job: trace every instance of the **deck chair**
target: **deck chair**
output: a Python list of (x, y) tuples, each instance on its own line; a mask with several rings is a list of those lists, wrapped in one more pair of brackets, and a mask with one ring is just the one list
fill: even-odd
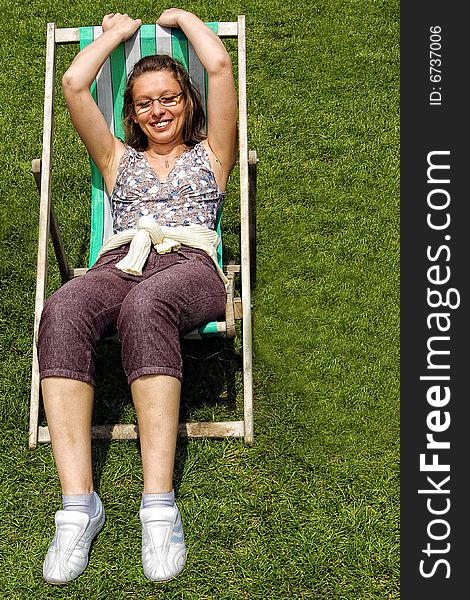
[[(247, 150), (246, 74), (245, 17), (241, 14), (236, 22), (207, 23), (222, 38), (237, 38), (239, 125), (240, 218), (240, 265), (223, 265), (222, 246), (218, 249), (219, 263), (229, 280), (225, 321), (210, 323), (185, 336), (192, 339), (215, 335), (233, 338), (242, 330), (243, 420), (218, 422), (212, 421), (180, 423), (179, 434), (183, 437), (241, 437), (250, 445), (253, 441), (252, 329), (251, 302), (251, 288), (255, 272), (255, 236), (256, 152)], [(53, 205), (51, 179), (53, 163), (54, 103), (57, 47), (63, 44), (80, 44), (81, 49), (102, 33), (102, 27), (58, 28), (51, 22), (47, 27), (45, 89), (42, 158), (32, 160), (32, 170), (40, 195), (40, 204), (31, 393), (30, 402), (29, 447), (34, 448), (37, 444), (50, 441), (48, 426), (40, 426), (39, 417), (41, 399), (37, 350), (38, 327), (47, 292), (49, 238), (54, 248), (62, 283), (85, 272), (87, 268), (70, 268)], [(207, 76), (193, 49), (181, 30), (163, 28), (157, 25), (142, 25), (132, 38), (119, 46), (103, 66), (91, 88), (95, 99), (115, 135), (124, 139), (121, 122), (122, 96), (127, 75), (139, 57), (157, 52), (169, 54), (183, 62), (192, 80), (199, 88), (204, 104), (207, 96)], [(91, 159), (91, 224), (88, 268), (92, 265), (103, 242), (112, 234), (110, 203), (101, 177)], [(117, 440), (138, 439), (138, 428), (135, 424), (117, 424), (92, 425), (92, 439)], [(221, 235), (220, 214), (216, 228)], [(237, 279), (241, 291), (234, 285)], [(240, 327), (236, 327), (236, 321), (240, 321)]]

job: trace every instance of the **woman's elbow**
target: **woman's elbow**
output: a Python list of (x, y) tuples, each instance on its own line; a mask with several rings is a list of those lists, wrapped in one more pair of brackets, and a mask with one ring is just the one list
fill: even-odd
[(73, 87), (73, 78), (69, 72), (70, 71), (66, 71), (63, 75), (61, 80), (62, 88), (64, 92), (71, 90)]
[(71, 68), (70, 68), (63, 74), (61, 82), (64, 94), (69, 93), (76, 93), (82, 91), (84, 88), (82, 81), (76, 76)]
[(220, 53), (212, 57), (210, 68), (208, 70), (208, 74), (215, 74), (215, 75), (227, 72), (232, 73), (232, 62), (228, 53), (224, 52), (220, 52)]

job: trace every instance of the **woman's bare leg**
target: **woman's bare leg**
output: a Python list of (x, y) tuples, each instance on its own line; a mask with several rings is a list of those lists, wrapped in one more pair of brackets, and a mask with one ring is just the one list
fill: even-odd
[(164, 493), (173, 490), (173, 474), (178, 430), (181, 384), (177, 378), (164, 375), (147, 375), (135, 379), (130, 385), (137, 416), (142, 458), (142, 465), (144, 476), (144, 493)]
[(50, 377), (42, 379), (42, 387), (43, 401), (52, 444), (53, 453), (62, 489), (63, 495), (69, 495), (90, 493), (93, 489), (91, 439), (91, 426), (94, 390), (91, 384), (67, 378), (57, 377)]

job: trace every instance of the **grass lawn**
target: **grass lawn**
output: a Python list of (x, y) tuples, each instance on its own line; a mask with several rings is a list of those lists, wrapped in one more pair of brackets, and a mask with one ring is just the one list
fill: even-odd
[[(253, 293), (254, 323), (255, 444), (250, 447), (239, 440), (179, 441), (175, 485), (188, 547), (188, 563), (181, 576), (164, 585), (147, 582), (141, 570), (139, 506), (142, 483), (138, 446), (132, 442), (97, 443), (94, 447), (96, 485), (107, 511), (107, 524), (94, 545), (86, 573), (64, 588), (51, 588), (41, 578), (42, 561), (54, 531), (53, 516), (60, 507), (60, 489), (49, 444), (29, 451), (27, 441), (39, 197), (30, 170), (32, 159), (41, 156), (46, 23), (53, 20), (60, 28), (100, 23), (103, 14), (117, 10), (151, 23), (165, 7), (145, 0), (123, 2), (42, 0), (0, 0), (3, 22), (1, 58), (0, 293), (0, 463), (2, 519), (0, 525), (0, 599), (258, 599), (382, 600), (399, 598), (399, 8), (398, 0), (341, 0), (282, 2), (278, 0), (201, 0), (179, 4), (206, 20), (235, 20), (239, 13), (247, 16), (249, 148), (258, 152), (258, 217), (257, 286)], [(85, 154), (68, 122), (59, 96), (53, 186), (68, 252), (76, 266), (86, 266), (88, 172)], [(186, 361), (202, 374), (216, 353), (215, 370), (234, 367), (223, 347), (209, 345), (202, 351), (188, 347)], [(235, 217), (236, 177), (227, 200), (227, 252), (238, 252)], [(104, 381), (97, 412), (103, 416), (114, 410), (112, 392)], [(238, 409), (210, 404), (194, 408), (198, 416)], [(58, 272), (51, 251), (50, 292), (58, 286)], [(68, 48), (62, 49), (58, 70), (63, 70), (72, 57)], [(103, 350), (103, 364), (116, 362), (111, 350)], [(132, 409), (126, 405), (123, 417), (133, 419)], [(211, 377), (205, 391), (211, 397)]]

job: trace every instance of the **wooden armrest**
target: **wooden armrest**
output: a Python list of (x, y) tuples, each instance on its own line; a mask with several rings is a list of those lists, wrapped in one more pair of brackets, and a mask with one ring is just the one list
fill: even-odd
[(235, 320), (234, 297), (235, 274), (235, 270), (228, 270), (227, 275), (229, 282), (227, 289), (227, 297), (225, 314), (226, 328), (226, 337), (232, 338), (236, 336)]

